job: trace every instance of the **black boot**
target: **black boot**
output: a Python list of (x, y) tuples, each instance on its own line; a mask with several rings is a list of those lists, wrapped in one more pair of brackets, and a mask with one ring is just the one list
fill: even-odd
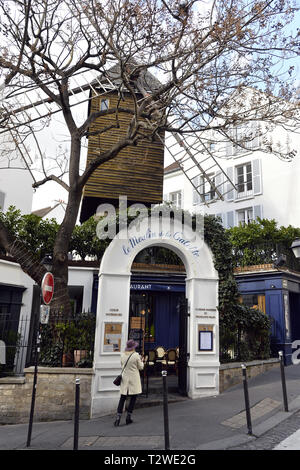
[(128, 425), (134, 422), (132, 420), (131, 417), (131, 413), (128, 413), (126, 419), (126, 425)]
[(120, 422), (121, 416), (119, 413), (116, 417), (114, 424), (114, 426), (119, 426)]

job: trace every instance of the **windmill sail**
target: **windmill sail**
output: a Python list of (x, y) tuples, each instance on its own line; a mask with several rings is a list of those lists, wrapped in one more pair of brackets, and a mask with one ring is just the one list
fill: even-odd
[[(166, 154), (169, 154), (189, 181), (200, 198), (201, 202), (207, 205), (219, 199), (223, 200), (225, 195), (235, 189), (235, 185), (220, 165), (200, 135), (187, 124), (188, 135), (172, 132), (166, 134), (164, 138), (158, 137), (163, 141)], [(55, 98), (51, 98), (45, 94), (36, 86), (27, 86), (21, 92), (19, 87), (15, 89), (9, 87), (2, 87), (1, 93), (2, 97), (0, 109), (0, 135), (8, 132), (27, 168), (29, 169), (31, 160), (28, 150), (24, 144), (24, 136), (34, 123), (46, 123), (52, 115), (62, 112), (61, 107), (56, 103)], [(99, 72), (94, 70), (85, 70), (71, 77), (68, 93), (71, 107), (79, 106), (98, 96), (104, 95), (113, 90), (118, 92), (122, 85), (110, 76), (109, 72), (99, 77)], [(203, 185), (206, 180), (211, 190), (211, 196), (208, 201), (203, 190)], [(54, 84), (47, 81), (46, 85), (55, 93)]]

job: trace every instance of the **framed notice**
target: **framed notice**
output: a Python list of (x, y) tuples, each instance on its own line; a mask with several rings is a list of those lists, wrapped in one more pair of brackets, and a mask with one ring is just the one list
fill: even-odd
[(198, 350), (201, 351), (213, 351), (214, 347), (213, 342), (213, 326), (209, 325), (198, 325)]
[(122, 323), (105, 323), (104, 330), (104, 337), (103, 352), (120, 352), (121, 350), (122, 327)]
[(140, 329), (145, 330), (145, 317), (131, 317), (130, 320), (130, 328), (133, 329)]

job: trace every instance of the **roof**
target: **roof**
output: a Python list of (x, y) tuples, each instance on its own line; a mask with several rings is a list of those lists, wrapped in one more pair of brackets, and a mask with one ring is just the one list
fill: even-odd
[(168, 166), (164, 169), (164, 174), (167, 174), (180, 170), (180, 166), (178, 162), (174, 162)]
[[(138, 69), (138, 75), (134, 75), (133, 78), (137, 85), (138, 91), (142, 90), (148, 92), (153, 92), (157, 90), (162, 85), (160, 81), (146, 69)], [(122, 85), (123, 81), (121, 74), (121, 69), (120, 64), (116, 64), (108, 70), (101, 74), (99, 78), (99, 82), (111, 81), (116, 86)], [(143, 67), (143, 64), (138, 64), (132, 61), (127, 65), (129, 72), (134, 72), (137, 67)], [(97, 80), (92, 84), (96, 85), (98, 83)]]
[(60, 201), (55, 204), (55, 205), (51, 207), (51, 206), (43, 208), (33, 211), (32, 210), (32, 214), (33, 214), (39, 217), (43, 218), (60, 205), (64, 204)]

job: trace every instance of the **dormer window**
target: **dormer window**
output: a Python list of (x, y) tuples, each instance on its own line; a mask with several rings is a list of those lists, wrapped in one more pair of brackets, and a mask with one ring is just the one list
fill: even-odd
[(100, 111), (104, 111), (109, 109), (109, 100), (106, 98), (102, 98), (100, 102)]

